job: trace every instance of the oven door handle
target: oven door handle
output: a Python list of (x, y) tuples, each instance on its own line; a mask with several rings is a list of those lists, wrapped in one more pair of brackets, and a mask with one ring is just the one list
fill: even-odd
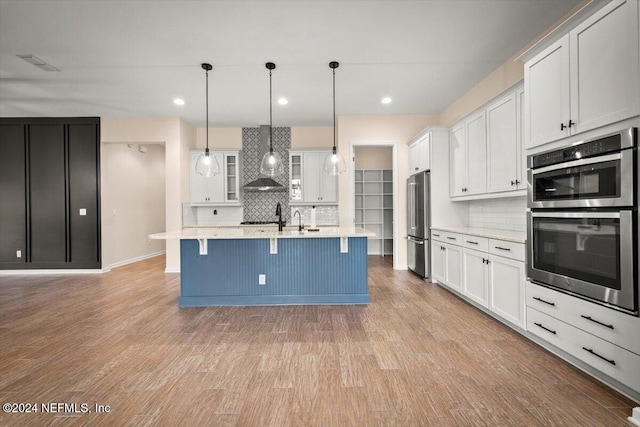
[(592, 164), (597, 163), (601, 163), (616, 160), (620, 160), (622, 156), (620, 152), (616, 153), (584, 159), (576, 160), (572, 161), (548, 166), (532, 170), (534, 176), (540, 173), (544, 173), (550, 171)]
[(585, 212), (559, 212), (555, 211), (553, 212), (531, 212), (531, 217), (538, 218), (588, 218), (586, 219), (595, 218), (621, 218), (620, 212), (601, 212), (597, 213)]

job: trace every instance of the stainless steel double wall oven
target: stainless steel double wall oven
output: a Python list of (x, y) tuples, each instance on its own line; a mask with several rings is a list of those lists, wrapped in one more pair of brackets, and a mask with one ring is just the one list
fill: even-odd
[(619, 132), (580, 142), (566, 148), (528, 156), (528, 252), (527, 275), (532, 282), (557, 289), (638, 316), (639, 303), (638, 282), (638, 191), (640, 184), (637, 128), (630, 128)]

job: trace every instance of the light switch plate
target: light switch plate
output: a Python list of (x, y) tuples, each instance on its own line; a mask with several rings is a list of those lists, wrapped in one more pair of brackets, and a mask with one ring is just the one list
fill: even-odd
[(85, 208), (81, 208), (80, 210), (79, 208), (79, 215), (82, 216), (86, 216), (87, 214), (87, 210)]
[(17, 258), (21, 258), (22, 256), (21, 250), (17, 250), (16, 252), (16, 256)]
[(259, 274), (259, 285), (266, 285), (266, 275), (264, 274)]

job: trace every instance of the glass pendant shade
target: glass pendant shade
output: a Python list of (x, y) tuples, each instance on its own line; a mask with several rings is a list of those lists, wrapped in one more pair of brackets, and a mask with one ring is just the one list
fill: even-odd
[(325, 157), (323, 163), (323, 171), (330, 175), (338, 175), (346, 171), (346, 163), (342, 155), (337, 152), (336, 148), (333, 148), (332, 152), (328, 153)]
[(217, 160), (214, 155), (210, 153), (208, 148), (198, 156), (195, 169), (198, 174), (205, 177), (210, 177), (216, 175), (220, 173), (220, 166)]
[(263, 157), (260, 166), (260, 174), (272, 177), (284, 174), (284, 168), (282, 160), (278, 153), (272, 151), (268, 151)]

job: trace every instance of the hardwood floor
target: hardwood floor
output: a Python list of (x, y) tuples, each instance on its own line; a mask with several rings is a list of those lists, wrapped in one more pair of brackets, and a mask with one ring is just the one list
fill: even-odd
[(82, 403), (110, 405), (110, 413), (70, 413), (0, 414), (0, 425), (89, 425), (334, 426), (508, 426), (513, 425), (622, 426), (634, 403), (490, 318), (438, 286), (423, 282), (409, 272), (391, 270), (391, 258), (369, 258), (370, 306), (306, 306), (178, 308), (179, 274), (163, 274), (163, 256), (122, 267), (101, 275), (71, 276), (0, 276), (0, 402)]

